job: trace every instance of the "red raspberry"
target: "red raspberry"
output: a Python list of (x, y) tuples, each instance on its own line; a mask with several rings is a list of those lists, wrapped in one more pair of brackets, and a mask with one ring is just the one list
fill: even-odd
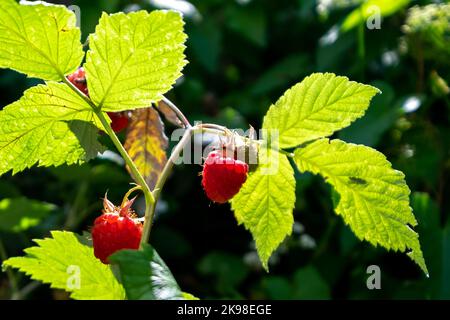
[(129, 122), (129, 118), (126, 113), (127, 112), (119, 112), (115, 113), (111, 112), (107, 112), (112, 122), (111, 125), (112, 129), (116, 132), (119, 132), (123, 130), (128, 126)]
[(83, 67), (80, 67), (78, 70), (68, 76), (67, 77), (68, 80), (76, 87), (87, 96), (89, 96), (86, 78), (85, 71)]
[(202, 185), (209, 199), (218, 203), (225, 203), (238, 193), (241, 187), (246, 180), (249, 167), (245, 162), (228, 157), (221, 151), (212, 151), (207, 157), (204, 164), (202, 175)]
[(134, 201), (134, 199), (127, 201), (123, 207), (116, 207), (105, 197), (103, 214), (95, 220), (92, 230), (92, 235), (94, 251), (94, 255), (105, 264), (109, 264), (108, 257), (112, 254), (122, 249), (138, 249), (140, 242), (143, 228), (142, 223), (133, 217), (134, 215), (131, 209), (131, 206)]

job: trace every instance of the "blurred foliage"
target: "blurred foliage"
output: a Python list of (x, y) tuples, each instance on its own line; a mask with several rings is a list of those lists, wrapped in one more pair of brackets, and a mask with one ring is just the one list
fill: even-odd
[[(242, 227), (238, 227), (229, 206), (211, 204), (204, 195), (200, 183), (200, 166), (177, 166), (165, 188), (157, 212), (151, 243), (167, 264), (182, 288), (200, 298), (293, 299), (450, 299), (450, 104), (448, 84), (450, 80), (449, 4), (428, 0), (406, 2), (382, 18), (381, 29), (356, 28), (341, 33), (338, 28), (365, 1), (339, 0), (258, 0), (161, 1), (153, 0), (79, 0), (57, 2), (79, 5), (83, 40), (93, 31), (102, 11), (111, 12), (175, 7), (183, 12), (186, 21), (188, 65), (182, 78), (169, 96), (193, 121), (210, 121), (236, 128), (260, 127), (268, 107), (288, 88), (314, 71), (333, 72), (380, 88), (384, 92), (374, 99), (367, 114), (337, 136), (343, 140), (372, 146), (387, 155), (395, 168), (404, 172), (412, 192), (411, 203), (419, 224), (417, 228), (431, 277), (427, 279), (407, 257), (360, 242), (333, 212), (329, 186), (313, 175), (298, 175), (294, 232), (270, 260), (270, 274), (263, 271), (257, 259), (250, 236)], [(102, 195), (107, 191), (112, 202), (118, 202), (129, 187), (130, 180), (121, 160), (114, 152), (110, 152), (81, 167), (35, 168), (15, 176), (5, 175), (0, 179), (0, 220), (6, 207), (8, 215), (26, 217), (37, 213), (22, 200), (55, 205), (54, 211), (38, 213), (41, 223), (29, 225), (23, 232), (0, 229), (1, 257), (21, 255), (23, 248), (31, 246), (31, 239), (47, 236), (50, 230), (63, 228), (79, 232), (86, 231), (100, 212)], [(37, 286), (26, 277), (15, 273), (1, 273), (0, 278), (0, 298), (58, 299), (67, 297), (45, 285)], [(16, 100), (24, 90), (38, 82), (11, 71), (0, 70), (1, 107)], [(381, 268), (381, 290), (368, 290), (366, 268), (373, 263)], [(138, 199), (135, 210), (143, 213), (142, 199)], [(113, 151), (113, 146), (102, 136), (103, 142)], [(168, 137), (173, 126), (166, 124)], [(23, 204), (14, 206), (12, 200)]]

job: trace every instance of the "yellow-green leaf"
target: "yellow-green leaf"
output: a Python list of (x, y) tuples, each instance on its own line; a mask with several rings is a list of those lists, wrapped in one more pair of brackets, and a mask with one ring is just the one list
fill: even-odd
[(15, 268), (31, 276), (31, 278), (37, 280), (50, 284), (51, 287), (65, 290), (71, 293), (71, 297), (75, 299), (86, 300), (121, 300), (125, 299), (125, 291), (121, 284), (118, 282), (109, 266), (104, 264), (98, 259), (94, 255), (92, 248), (82, 243), (77, 235), (73, 233), (64, 231), (52, 231), (52, 238), (36, 240), (37, 246), (32, 247), (25, 249), (26, 256), (22, 257), (14, 257), (4, 261), (3, 266)]
[(363, 115), (368, 107), (370, 101), (375, 94), (379, 92), (377, 88), (351, 81), (347, 77), (337, 76), (331, 73), (316, 73), (307, 77), (301, 82), (289, 89), (275, 104), (271, 106), (264, 119), (263, 128), (267, 130), (269, 135), (278, 135), (280, 148), (290, 148), (298, 146), (305, 142), (330, 135), (337, 130), (347, 127), (352, 122)]
[(181, 71), (186, 63), (184, 53), (186, 35), (183, 31), (184, 23), (180, 14), (174, 11), (154, 11), (150, 13), (143, 11), (127, 13), (103, 14), (94, 34), (90, 36), (90, 48), (88, 52), (85, 66), (90, 96), (95, 103), (104, 111), (121, 111), (148, 107), (153, 103), (161, 100), (163, 94), (167, 92), (181, 75)]
[(38, 1), (34, 2), (23, 1), (20, 5), (14, 0), (0, 0), (0, 67), (13, 69), (29, 76), (49, 80), (62, 80), (64, 76), (76, 70), (83, 58), (84, 54), (80, 40), (80, 30), (76, 26), (76, 19), (75, 14), (64, 6), (50, 4)]
[(335, 210), (352, 229), (358, 238), (366, 240), (375, 246), (379, 245), (395, 251), (406, 252), (411, 259), (417, 263), (424, 272), (428, 274), (427, 269), (420, 246), (418, 234), (412, 229), (417, 223), (409, 203), (409, 197), (410, 191), (406, 183), (402, 172), (393, 169), (384, 155), (369, 147), (347, 143), (337, 140), (320, 139), (304, 147), (296, 150), (294, 160), (301, 172), (307, 171), (323, 176), (333, 187), (337, 194), (335, 204)]
[(250, 230), (255, 241), (257, 250), (260, 258), (265, 269), (268, 270), (268, 260), (273, 252), (287, 236), (291, 234), (293, 225), (293, 210), (295, 203), (295, 184), (294, 173), (290, 163), (286, 156), (274, 150), (261, 147), (258, 154), (259, 164), (255, 172), (251, 173), (239, 192), (231, 201), (232, 208), (239, 223), (243, 223), (246, 228)]

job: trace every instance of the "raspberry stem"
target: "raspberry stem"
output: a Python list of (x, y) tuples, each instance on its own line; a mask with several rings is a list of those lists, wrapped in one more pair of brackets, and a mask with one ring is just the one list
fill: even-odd
[(145, 197), (146, 206), (144, 227), (143, 234), (141, 241), (141, 246), (148, 241), (154, 214), (155, 200), (154, 196), (142, 175), (125, 149), (109, 123), (107, 114), (101, 111), (101, 107), (96, 105), (90, 98), (85, 95), (64, 76), (63, 81), (92, 107), (95, 114), (102, 124), (106, 132), (130, 169), (139, 186), (141, 187)]

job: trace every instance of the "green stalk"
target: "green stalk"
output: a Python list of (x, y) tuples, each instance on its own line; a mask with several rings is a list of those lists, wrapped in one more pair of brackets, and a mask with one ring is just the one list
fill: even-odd
[[(7, 276), (9, 280), (10, 285), (12, 292), (12, 296), (13, 296), (19, 292), (17, 280), (13, 272), (10, 268), (7, 268), (6, 270)], [(7, 260), (8, 258), (5, 247), (4, 247), (2, 239), (0, 239), (0, 258), (2, 261), (3, 262)]]
[(141, 187), (145, 197), (146, 206), (145, 215), (144, 214), (145, 219), (143, 229), (143, 233), (141, 241), (141, 246), (148, 241), (152, 223), (154, 213), (155, 199), (151, 191), (142, 175), (129, 155), (125, 149), (117, 136), (111, 127), (106, 117), (105, 113), (96, 111), (96, 115), (101, 122), (107, 133), (116, 147), (119, 152), (124, 159), (136, 181), (140, 187)]
[[(151, 191), (142, 175), (116, 135), (109, 122), (106, 113), (102, 112), (92, 101), (92, 100), (75, 87), (68, 79), (64, 77), (63, 81), (92, 107), (95, 114), (102, 124), (106, 132), (129, 168), (138, 185), (141, 187), (145, 197), (146, 206), (145, 215), (145, 220), (143, 228), (143, 235), (141, 245), (148, 241), (150, 231), (153, 218), (155, 200)], [(144, 239), (148, 239), (145, 242)]]

